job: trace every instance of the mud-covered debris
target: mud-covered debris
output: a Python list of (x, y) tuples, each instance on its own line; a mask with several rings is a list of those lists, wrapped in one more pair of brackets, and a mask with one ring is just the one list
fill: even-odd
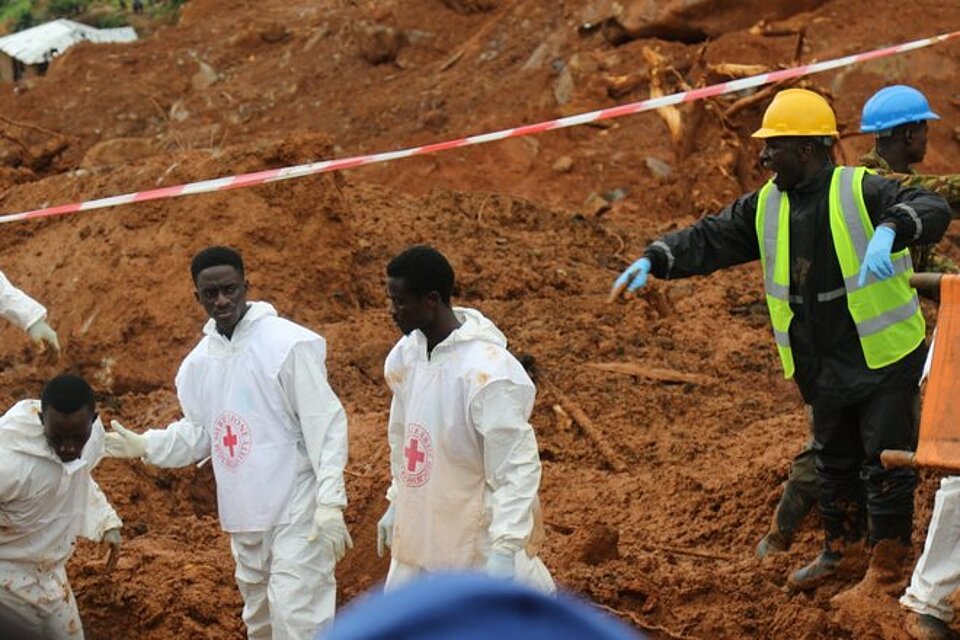
[(662, 160), (651, 156), (644, 157), (644, 163), (647, 168), (654, 177), (660, 179), (665, 179), (670, 177), (673, 173), (673, 168), (667, 163)]
[(552, 166), (552, 170), (559, 173), (565, 173), (570, 171), (574, 165), (574, 161), (571, 156), (565, 155), (557, 159)]
[(621, 42), (629, 40), (653, 38), (691, 43), (696, 43), (734, 31), (748, 28), (761, 20), (779, 20), (820, 7), (826, 0), (672, 0), (665, 2), (654, 0), (634, 0), (625, 5), (621, 11), (610, 16), (607, 21), (611, 23), (610, 35), (618, 36)]
[(291, 33), (287, 27), (278, 23), (271, 23), (262, 28), (259, 33), (260, 39), (265, 42), (271, 44), (281, 43), (286, 41), (291, 37)]
[(395, 62), (400, 50), (406, 43), (406, 37), (402, 31), (389, 26), (378, 24), (360, 24), (357, 31), (361, 55), (369, 64), (377, 65)]
[(570, 102), (575, 85), (569, 66), (564, 66), (558, 76), (554, 86), (554, 97), (558, 105), (564, 105)]
[(601, 524), (591, 527), (586, 533), (581, 543), (580, 557), (583, 562), (589, 565), (599, 565), (605, 562), (619, 558), (619, 531), (613, 527)]
[(451, 9), (459, 13), (463, 14), (485, 12), (491, 11), (498, 7), (498, 0), (443, 0), (444, 4)]
[(221, 78), (220, 74), (210, 65), (202, 61), (197, 60), (198, 70), (191, 78), (191, 84), (195, 90), (203, 90), (217, 83)]

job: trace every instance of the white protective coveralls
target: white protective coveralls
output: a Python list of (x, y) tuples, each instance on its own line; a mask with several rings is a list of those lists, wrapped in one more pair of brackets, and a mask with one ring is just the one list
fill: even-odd
[(555, 583), (536, 552), (543, 535), (538, 499), (541, 468), (535, 434), (529, 422), (537, 390), (519, 362), (506, 349), (506, 338), (489, 319), (473, 309), (453, 308), (461, 325), (427, 355), (427, 339), (419, 329), (400, 339), (385, 360), (385, 377), (393, 393), (388, 429), (391, 458), (392, 483), (387, 496), (395, 510), (391, 547), (391, 564), (385, 587), (390, 590), (411, 580), (423, 571), (482, 569), (489, 552), (508, 553), (514, 557), (514, 579), (549, 593), (555, 591)]
[(905, 607), (919, 614), (928, 614), (948, 623), (953, 620), (954, 612), (948, 601), (949, 596), (960, 587), (960, 557), (956, 554), (960, 548), (960, 475), (942, 478), (940, 487), (936, 493), (933, 513), (928, 530), (923, 552), (916, 565), (909, 586), (899, 602)]
[[(949, 476), (941, 479), (941, 485), (935, 495), (934, 509), (928, 529), (923, 551), (914, 569), (909, 586), (900, 600), (902, 606), (918, 614), (930, 615), (948, 623), (952, 621), (954, 612), (948, 601), (949, 596), (960, 587), (960, 563), (955, 552), (960, 546), (960, 476)], [(920, 385), (930, 375), (936, 343), (936, 330), (934, 332), (921, 378)]]
[(35, 323), (46, 318), (47, 314), (46, 308), (12, 284), (3, 273), (0, 273), (0, 315), (25, 331)]
[(12, 407), (0, 420), (0, 621), (5, 625), (12, 624), (23, 631), (49, 640), (82, 640), (84, 636), (75, 600), (66, 575), (65, 566), (73, 551), (76, 537), (82, 536), (93, 541), (101, 541), (105, 532), (123, 526), (121, 521), (89, 473), (104, 455), (104, 430), (98, 418), (92, 426), (91, 436), (77, 460), (67, 463), (62, 462), (47, 442), (40, 419), (40, 401), (24, 399)]
[(347, 504), (342, 472), (347, 458), (347, 423), (343, 407), (326, 380), (325, 341), (320, 335), (278, 316), (271, 304), (253, 301), (229, 340), (217, 332), (214, 319), (204, 325), (205, 336), (183, 362), (175, 381), (184, 418), (163, 429), (147, 431), (146, 462), (163, 467), (181, 467), (211, 456), (216, 479), (219, 515), (222, 529), (230, 534), (238, 587), (244, 600), (243, 617), (250, 640), (289, 640), (312, 639), (317, 628), (333, 619), (336, 593), (334, 552), (328, 545), (308, 541), (317, 504), (340, 508)]

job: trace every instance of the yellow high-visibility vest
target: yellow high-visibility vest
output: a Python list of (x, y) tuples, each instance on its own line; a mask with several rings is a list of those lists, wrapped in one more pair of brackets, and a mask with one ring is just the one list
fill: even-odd
[[(862, 186), (865, 168), (837, 167), (833, 172), (829, 195), (829, 222), (834, 245), (845, 285), (835, 291), (818, 293), (818, 301), (827, 301), (846, 295), (849, 312), (854, 321), (867, 365), (870, 369), (877, 369), (896, 362), (916, 349), (925, 338), (925, 324), (916, 291), (908, 282), (914, 270), (908, 249), (891, 254), (895, 272), (891, 278), (881, 281), (870, 275), (862, 288), (858, 282), (862, 261), (874, 229), (863, 199)], [(770, 181), (759, 191), (756, 222), (767, 303), (785, 378), (792, 378), (795, 369), (789, 334), (790, 324), (794, 316), (789, 304), (801, 301), (790, 296), (789, 198)]]

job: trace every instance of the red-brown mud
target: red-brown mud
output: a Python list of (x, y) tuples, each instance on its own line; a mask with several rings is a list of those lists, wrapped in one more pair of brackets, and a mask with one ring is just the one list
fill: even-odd
[[(382, 270), (389, 257), (412, 242), (430, 242), (449, 255), (460, 277), (460, 304), (478, 307), (502, 326), (515, 353), (533, 356), (540, 381), (548, 381), (583, 408), (628, 468), (614, 473), (589, 439), (553, 412), (554, 394), (542, 383), (534, 417), (544, 466), (542, 496), (548, 535), (542, 556), (561, 585), (616, 610), (656, 638), (903, 638), (902, 614), (893, 598), (838, 612), (829, 603), (843, 583), (795, 596), (782, 591), (785, 575), (820, 550), (814, 515), (789, 554), (757, 564), (752, 547), (765, 530), (791, 458), (808, 436), (802, 403), (791, 382), (780, 379), (755, 264), (700, 279), (652, 284), (651, 293), (630, 304), (604, 304), (611, 281), (654, 237), (710, 213), (764, 180), (749, 133), (758, 125), (764, 101), (729, 113), (736, 97), (714, 99), (683, 108), (684, 137), (675, 144), (655, 113), (331, 175), (221, 193), (160, 201), (0, 227), (0, 269), (45, 304), (66, 348), (60, 364), (37, 358), (15, 328), (0, 327), (0, 402), (35, 396), (45, 378), (67, 367), (90, 377), (102, 394), (101, 414), (138, 429), (161, 426), (179, 415), (172, 383), (178, 364), (197, 340), (204, 316), (193, 298), (187, 261), (203, 245), (223, 242), (243, 250), (255, 298), (273, 302), (281, 313), (327, 336), (330, 378), (351, 416), (348, 519), (355, 545), (338, 569), (342, 603), (378, 583), (387, 567), (375, 554), (376, 525), (388, 479), (385, 422), (389, 399), (381, 374), (382, 361), (397, 335), (385, 311)], [(777, 68), (794, 63), (798, 28), (804, 28), (800, 60), (823, 60), (960, 27), (960, 6), (954, 3), (833, 0), (766, 24), (773, 37), (705, 15), (696, 24), (711, 38), (697, 43), (648, 39), (612, 46), (601, 30), (577, 28), (605, 14), (600, 2), (518, 2), (191, 0), (176, 27), (162, 27), (133, 45), (77, 46), (55, 62), (46, 78), (0, 89), (3, 137), (0, 210), (10, 212), (315, 160), (432, 142), (645, 98), (649, 92), (644, 46), (655, 50), (676, 70), (663, 76), (666, 90), (723, 80), (714, 65), (731, 62)], [(169, 471), (105, 460), (96, 476), (126, 522), (124, 554), (114, 574), (104, 576), (97, 548), (83, 544), (69, 567), (90, 639), (242, 638), (243, 630), (227, 540), (218, 528), (210, 468)], [(856, 134), (860, 105), (886, 83), (907, 82), (924, 90), (944, 119), (932, 125), (926, 171), (948, 172), (960, 166), (956, 77), (960, 46), (953, 43), (804, 80), (833, 99), (843, 135), (842, 154), (851, 163), (871, 142)], [(588, 367), (614, 361), (704, 375), (702, 383), (669, 384)], [(923, 472), (911, 560), (920, 552), (938, 475)], [(37, 157), (66, 140), (66, 148), (45, 163), (16, 160)], [(959, 235), (953, 229), (941, 246), (956, 259)], [(598, 216), (597, 196), (614, 201)]]

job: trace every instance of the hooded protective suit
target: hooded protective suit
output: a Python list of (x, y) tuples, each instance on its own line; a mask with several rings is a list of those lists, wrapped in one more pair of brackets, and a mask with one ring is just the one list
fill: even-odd
[(245, 602), (243, 615), (250, 639), (311, 639), (316, 629), (334, 616), (336, 590), (334, 549), (309, 539), (317, 504), (340, 509), (347, 504), (342, 472), (347, 458), (347, 421), (341, 404), (326, 380), (324, 338), (277, 315), (271, 304), (253, 301), (229, 339), (218, 333), (213, 319), (204, 326), (205, 336), (184, 361), (175, 380), (184, 418), (164, 429), (147, 431), (146, 462), (163, 467), (186, 466), (210, 455), (216, 477), (219, 513), (222, 528), (230, 534), (238, 585)]
[(103, 428), (98, 418), (93, 424), (90, 437), (77, 460), (67, 463), (62, 462), (46, 441), (40, 419), (40, 401), (24, 400), (13, 406), (0, 420), (0, 586), (0, 631), (12, 624), (27, 633), (50, 640), (82, 640), (83, 632), (76, 604), (65, 571), (65, 564), (72, 554), (77, 536), (100, 542), (105, 531), (122, 527), (121, 521), (90, 474), (103, 455)]
[(406, 583), (421, 572), (480, 569), (491, 552), (514, 557), (514, 578), (547, 592), (555, 591), (554, 581), (536, 554), (543, 527), (539, 520), (538, 492), (541, 470), (535, 433), (529, 422), (535, 399), (535, 387), (518, 361), (506, 350), (506, 339), (491, 321), (473, 309), (453, 308), (461, 325), (427, 355), (427, 339), (419, 329), (399, 340), (386, 359), (384, 376), (394, 394), (388, 428), (393, 480), (387, 496), (395, 511), (391, 548), (392, 561), (386, 584), (387, 589)]

